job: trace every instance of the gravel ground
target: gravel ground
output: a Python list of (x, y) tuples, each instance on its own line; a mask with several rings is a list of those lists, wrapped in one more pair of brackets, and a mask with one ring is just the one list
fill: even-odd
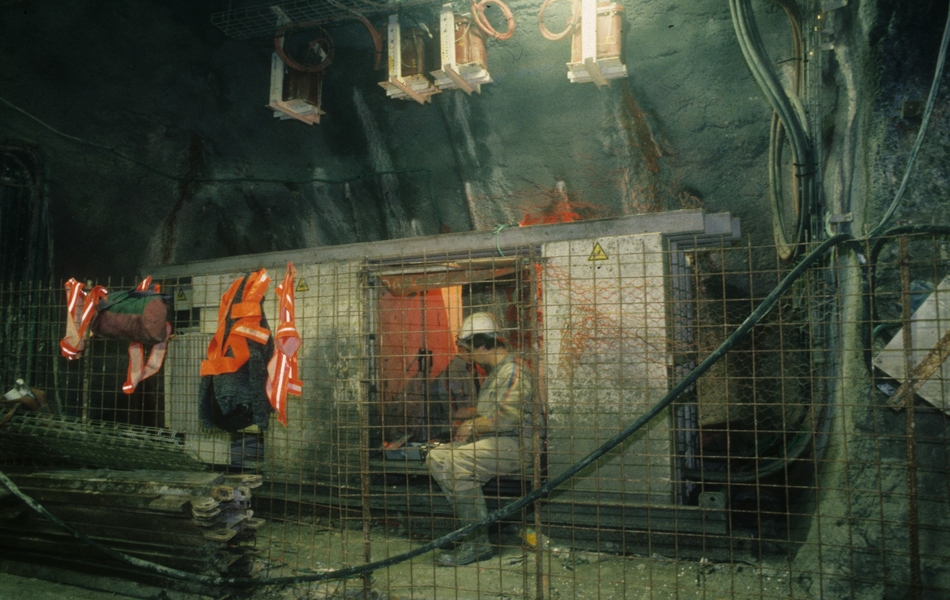
[[(398, 599), (535, 598), (538, 590), (537, 564), (541, 563), (540, 594), (546, 599), (602, 600), (632, 598), (663, 600), (679, 598), (726, 599), (807, 598), (790, 580), (787, 563), (750, 562), (734, 563), (673, 559), (657, 555), (647, 557), (574, 550), (545, 539), (539, 560), (535, 549), (521, 544), (517, 535), (507, 535), (498, 540), (496, 555), (488, 560), (454, 569), (435, 566), (430, 553), (372, 574), (370, 598)], [(272, 528), (271, 535), (258, 535), (262, 551), (270, 545), (270, 555), (262, 561), (270, 576), (304, 575), (336, 566), (359, 564), (363, 550), (361, 532), (352, 530), (320, 530), (320, 526), (305, 526), (300, 528)], [(362, 580), (354, 580), (303, 584), (279, 590), (258, 590), (256, 597), (282, 599), (364, 597)], [(373, 531), (372, 556), (373, 561), (397, 555), (425, 543), (399, 534)], [(288, 535), (292, 530), (298, 535), (297, 540), (311, 542), (298, 545)]]

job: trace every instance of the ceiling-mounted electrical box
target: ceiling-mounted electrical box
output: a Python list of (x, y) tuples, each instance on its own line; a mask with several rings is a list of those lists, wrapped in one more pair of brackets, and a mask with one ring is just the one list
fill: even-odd
[(599, 87), (607, 85), (609, 79), (622, 78), (627, 76), (626, 66), (622, 63), (622, 21), (624, 6), (618, 3), (599, 3), (595, 0), (581, 0), (581, 27), (572, 34), (572, 62), (567, 63), (569, 81), (579, 83), (592, 81)]
[(284, 120), (293, 118), (308, 124), (319, 124), (321, 115), (326, 114), (321, 108), (323, 80), (324, 71), (312, 72), (306, 72), (289, 69), (275, 51), (272, 55), (269, 107), (274, 110), (274, 117)]
[(386, 91), (388, 97), (393, 98), (414, 100), (422, 104), (431, 100), (431, 95), (441, 92), (428, 78), (425, 73), (427, 34), (418, 28), (407, 28), (403, 32), (396, 14), (389, 17), (388, 31), (388, 59), (389, 67), (387, 80), (379, 83)]
[(492, 81), (487, 69), (487, 54), (483, 32), (470, 17), (455, 15), (451, 4), (444, 4), (440, 16), (441, 69), (431, 72), (439, 89), (460, 89), (469, 94), (480, 91), (480, 85)]

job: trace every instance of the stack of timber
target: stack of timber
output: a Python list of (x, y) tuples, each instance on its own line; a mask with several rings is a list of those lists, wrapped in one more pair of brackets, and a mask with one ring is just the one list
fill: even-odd
[[(8, 475), (21, 490), (74, 529), (112, 550), (165, 566), (201, 575), (234, 577), (249, 576), (256, 553), (254, 532), (266, 521), (254, 517), (250, 507), (251, 489), (262, 485), (260, 475), (236, 475), (172, 471), (55, 470)], [(11, 559), (60, 565), (80, 569), (106, 566), (122, 572), (130, 567), (79, 540), (13, 495), (0, 496), (0, 556)]]
[(68, 465), (127, 470), (134, 470), (205, 471), (206, 465), (195, 453), (186, 449), (181, 436), (167, 429), (132, 425), (106, 421), (86, 420), (61, 415), (57, 416), (39, 413), (19, 412), (2, 425), (4, 434), (0, 436), (0, 456), (6, 461), (20, 460), (30, 464), (47, 464), (58, 467)]

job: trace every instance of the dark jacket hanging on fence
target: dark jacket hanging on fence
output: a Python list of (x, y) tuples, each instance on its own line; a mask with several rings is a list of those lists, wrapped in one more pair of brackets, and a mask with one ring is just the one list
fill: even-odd
[(214, 427), (233, 432), (254, 424), (263, 430), (267, 427), (272, 408), (266, 394), (267, 365), (274, 352), (274, 342), (268, 327), (262, 304), (270, 281), (264, 269), (235, 280), (222, 298), (218, 316), (218, 329), (208, 349), (208, 359), (202, 362), (199, 395), (199, 416), (206, 427)]

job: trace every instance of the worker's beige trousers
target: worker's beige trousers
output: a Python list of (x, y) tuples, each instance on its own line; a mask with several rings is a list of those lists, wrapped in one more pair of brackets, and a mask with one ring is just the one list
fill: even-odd
[(474, 442), (465, 444), (455, 443), (443, 445), (431, 450), (426, 459), (428, 469), (431, 475), (447, 494), (451, 496), (474, 489), (496, 476), (522, 473), (522, 465), (529, 469), (532, 464), (531, 449), (523, 450), (518, 437), (485, 437)]

